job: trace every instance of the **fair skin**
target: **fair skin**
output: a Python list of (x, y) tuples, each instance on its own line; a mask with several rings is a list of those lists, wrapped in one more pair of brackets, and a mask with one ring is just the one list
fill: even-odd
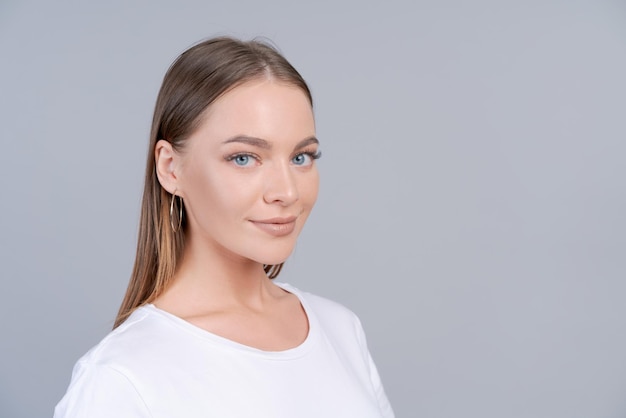
[(289, 256), (317, 197), (319, 177), (313, 157), (318, 151), (313, 114), (307, 96), (298, 88), (269, 78), (244, 83), (223, 95), (206, 110), (199, 127), (187, 140), (183, 149), (176, 153), (167, 141), (158, 141), (155, 151), (157, 173), (160, 183), (167, 191), (183, 198), (187, 223), (184, 254), (170, 285), (154, 302), (157, 307), (178, 316), (203, 329), (242, 344), (268, 351), (279, 351), (295, 347), (304, 341), (308, 332), (308, 321), (297, 297), (274, 285), (263, 272), (263, 264), (279, 264)]

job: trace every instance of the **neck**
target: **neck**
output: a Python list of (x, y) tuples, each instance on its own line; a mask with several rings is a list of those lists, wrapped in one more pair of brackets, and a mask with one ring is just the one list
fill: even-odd
[(184, 315), (180, 310), (191, 312), (228, 309), (237, 306), (244, 306), (255, 309), (262, 309), (264, 303), (275, 291), (275, 287), (265, 273), (262, 264), (230, 253), (225, 248), (220, 248), (214, 243), (208, 243), (203, 240), (196, 239), (190, 234), (185, 244), (185, 248), (182, 259), (173, 278), (172, 283), (155, 302), (158, 306), (170, 311), (178, 311)]

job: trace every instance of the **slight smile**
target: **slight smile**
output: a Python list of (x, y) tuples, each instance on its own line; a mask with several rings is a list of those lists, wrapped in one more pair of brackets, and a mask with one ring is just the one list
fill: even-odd
[(288, 235), (293, 232), (295, 228), (296, 222), (297, 217), (291, 216), (292, 217), (280, 218), (275, 218), (260, 220), (250, 220), (253, 224), (263, 231), (271, 235), (276, 237), (280, 237)]

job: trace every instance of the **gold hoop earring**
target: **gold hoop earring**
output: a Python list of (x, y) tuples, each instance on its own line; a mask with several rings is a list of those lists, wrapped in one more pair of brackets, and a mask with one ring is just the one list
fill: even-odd
[[(183, 201), (181, 197), (174, 194), (172, 194), (169, 213), (170, 217), (169, 221), (173, 232), (176, 233), (180, 230), (182, 222), (183, 212)], [(179, 202), (179, 204), (178, 225), (175, 227), (173, 220), (174, 205), (174, 201), (178, 196)]]

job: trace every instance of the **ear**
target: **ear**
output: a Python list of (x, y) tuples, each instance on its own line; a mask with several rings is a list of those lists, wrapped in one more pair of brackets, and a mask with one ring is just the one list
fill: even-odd
[(179, 162), (179, 155), (174, 150), (171, 144), (167, 141), (163, 140), (159, 140), (155, 147), (155, 164), (157, 177), (162, 187), (167, 191), (172, 194), (178, 189), (180, 189), (178, 184), (179, 180), (177, 176), (176, 169)]

